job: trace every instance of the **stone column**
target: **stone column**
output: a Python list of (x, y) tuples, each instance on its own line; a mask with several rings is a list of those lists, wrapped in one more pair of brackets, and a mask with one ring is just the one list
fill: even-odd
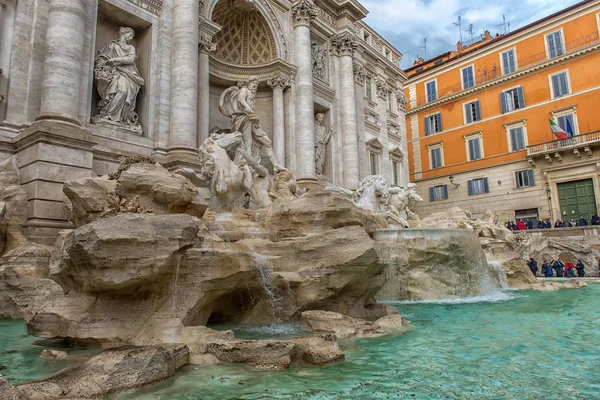
[(285, 163), (285, 145), (286, 141), (285, 130), (285, 122), (284, 91), (289, 85), (289, 80), (280, 76), (268, 80), (267, 83), (273, 91), (273, 108), (272, 112), (273, 120), (273, 147), (276, 159), (281, 164)]
[(198, 26), (199, 14), (198, 10), (199, 4), (197, 0), (178, 0), (173, 3), (173, 10), (171, 56), (170, 120), (169, 144), (167, 162), (171, 166), (180, 162), (194, 162), (197, 154), (198, 102), (198, 45), (199, 31)]
[(293, 92), (294, 83), (290, 80), (290, 85), (288, 89), (284, 91), (284, 106), (285, 140), (285, 167), (292, 171), (296, 171), (296, 147), (294, 127), (295, 126)]
[(353, 64), (353, 53), (357, 45), (353, 36), (349, 33), (344, 33), (333, 38), (332, 44), (335, 52), (339, 58), (340, 100), (341, 129), (343, 137), (342, 153), (343, 159), (343, 185), (348, 189), (357, 189), (359, 180), (358, 139), (356, 108), (356, 99)]
[(198, 93), (198, 132), (197, 145), (198, 147), (207, 139), (210, 128), (210, 73), (209, 68), (210, 54), (216, 50), (216, 44), (213, 43), (208, 39), (201, 37), (198, 47), (199, 51), (198, 57), (199, 61), (198, 72), (198, 84), (199, 88)]
[(79, 107), (80, 91), (82, 82), (81, 67), (83, 62), (85, 22), (87, 13), (86, 0), (51, 0), (48, 17), (48, 27), (46, 35), (46, 54), (41, 93), (41, 102), (40, 113), (36, 120), (49, 119), (63, 121), (80, 126), (79, 115)]
[(391, 90), (389, 86), (386, 82), (380, 79), (376, 79), (376, 89), (378, 100), (378, 105), (377, 109), (380, 117), (381, 129), (381, 140), (383, 147), (381, 157), (381, 169), (380, 174), (387, 180), (390, 185), (393, 181), (393, 176), (391, 170), (391, 166), (389, 154), (388, 123), (388, 108), (389, 102), (388, 98)]
[(354, 68), (355, 83), (356, 105), (358, 140), (359, 170), (359, 181), (370, 175), (368, 154), (366, 150), (366, 139), (365, 116), (365, 104), (364, 95), (365, 91), (364, 86), (365, 85), (366, 73), (362, 65), (355, 63)]
[(294, 25), (294, 39), (295, 61), (298, 68), (296, 78), (296, 117), (295, 129), (297, 165), (296, 173), (299, 180), (306, 178), (315, 178), (315, 159), (314, 116), (312, 62), (310, 26), (311, 22), (316, 16), (316, 10), (311, 1), (301, 0), (292, 7), (292, 14)]

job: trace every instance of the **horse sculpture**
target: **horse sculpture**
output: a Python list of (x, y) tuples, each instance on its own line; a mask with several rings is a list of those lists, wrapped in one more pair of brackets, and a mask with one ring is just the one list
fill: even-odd
[(372, 175), (363, 179), (359, 184), (358, 189), (354, 192), (343, 188), (335, 187), (326, 188), (326, 190), (337, 194), (352, 200), (357, 207), (370, 211), (377, 214), (381, 214), (389, 220), (404, 227), (408, 227), (408, 223), (397, 214), (389, 211), (386, 207), (382, 207), (382, 203), (386, 203), (390, 196), (390, 192), (386, 181), (384, 177), (379, 175)]
[(211, 196), (211, 208), (244, 208), (247, 202), (246, 195), (254, 186), (253, 170), (247, 165), (237, 165), (230, 156), (243, 144), (243, 138), (241, 133), (223, 133), (214, 130), (199, 149), (200, 159), (200, 173), (196, 174), (192, 169), (182, 168), (178, 172), (192, 180), (196, 185), (208, 186)]

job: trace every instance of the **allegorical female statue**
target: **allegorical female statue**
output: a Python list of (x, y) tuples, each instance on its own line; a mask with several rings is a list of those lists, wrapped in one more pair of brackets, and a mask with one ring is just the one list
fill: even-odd
[(323, 123), (325, 115), (322, 113), (316, 114), (315, 127), (315, 166), (317, 175), (323, 175), (327, 151), (327, 147), (332, 135), (332, 132), (327, 130)]
[(141, 76), (136, 65), (137, 57), (135, 47), (127, 43), (136, 35), (131, 27), (120, 27), (118, 40), (112, 40), (99, 51), (95, 60), (95, 79), (101, 100), (98, 105), (100, 113), (94, 117), (94, 122), (107, 122), (123, 126), (141, 134), (141, 127), (138, 121), (138, 115), (135, 110), (137, 96), (140, 89), (144, 84), (144, 80)]

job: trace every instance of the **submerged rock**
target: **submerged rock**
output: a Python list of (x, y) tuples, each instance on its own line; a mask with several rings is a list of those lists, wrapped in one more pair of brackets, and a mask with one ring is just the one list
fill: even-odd
[(294, 353), (294, 360), (309, 365), (324, 366), (343, 361), (345, 357), (344, 353), (335, 340), (327, 340), (317, 336), (313, 337), (306, 337), (290, 339), (290, 341), (297, 346)]
[(378, 328), (386, 332), (393, 333), (400, 333), (405, 332), (408, 328), (409, 322), (401, 316), (396, 314), (393, 314), (379, 319), (374, 322), (373, 325)]
[(100, 399), (115, 392), (138, 388), (148, 384), (163, 380), (171, 376), (181, 367), (189, 362), (189, 349), (184, 345), (164, 345), (162, 346), (134, 347), (124, 347), (107, 349), (85, 361), (81, 365), (64, 369), (47, 378), (15, 386), (14, 391), (19, 399), (36, 400), (71, 399)]
[(215, 356), (219, 361), (234, 363), (245, 363), (259, 368), (280, 370), (289, 368), (292, 361), (293, 352), (296, 346), (291, 342), (276, 340), (219, 340), (207, 344), (206, 348), (206, 352)]
[(571, 289), (575, 289), (586, 288), (588, 285), (584, 280), (575, 279), (571, 280), (568, 280), (564, 282), (549, 282), (545, 281), (543, 282), (539, 282), (528, 287), (527, 289), (539, 291), (551, 291)]
[(65, 351), (52, 350), (44, 349), (40, 354), (40, 358), (49, 359), (64, 359), (68, 357), (68, 355)]
[(338, 338), (359, 337), (375, 337), (385, 335), (385, 332), (371, 322), (350, 317), (339, 313), (323, 311), (306, 311), (301, 314), (302, 325), (307, 329), (320, 333), (328, 333), (335, 334)]

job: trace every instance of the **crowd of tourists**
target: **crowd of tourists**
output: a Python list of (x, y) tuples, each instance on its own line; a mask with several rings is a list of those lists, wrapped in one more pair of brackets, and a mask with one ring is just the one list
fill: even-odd
[(578, 221), (573, 218), (566, 222), (561, 219), (556, 220), (553, 226), (549, 218), (541, 219), (535, 223), (533, 217), (525, 220), (519, 218), (516, 223), (512, 221), (507, 221), (504, 226), (512, 231), (519, 231), (535, 229), (543, 229), (573, 227), (582, 227), (592, 225), (600, 225), (600, 217), (596, 214), (594, 214), (589, 222), (580, 214)]
[[(577, 264), (573, 264), (571, 261), (564, 262), (559, 259), (553, 260), (549, 262), (544, 262), (541, 266), (541, 274), (545, 277), (575, 278), (576, 276), (581, 278), (585, 277), (585, 266), (582, 260), (577, 260)], [(533, 275), (538, 277), (538, 272), (539, 270), (537, 261), (531, 258), (526, 262)]]

